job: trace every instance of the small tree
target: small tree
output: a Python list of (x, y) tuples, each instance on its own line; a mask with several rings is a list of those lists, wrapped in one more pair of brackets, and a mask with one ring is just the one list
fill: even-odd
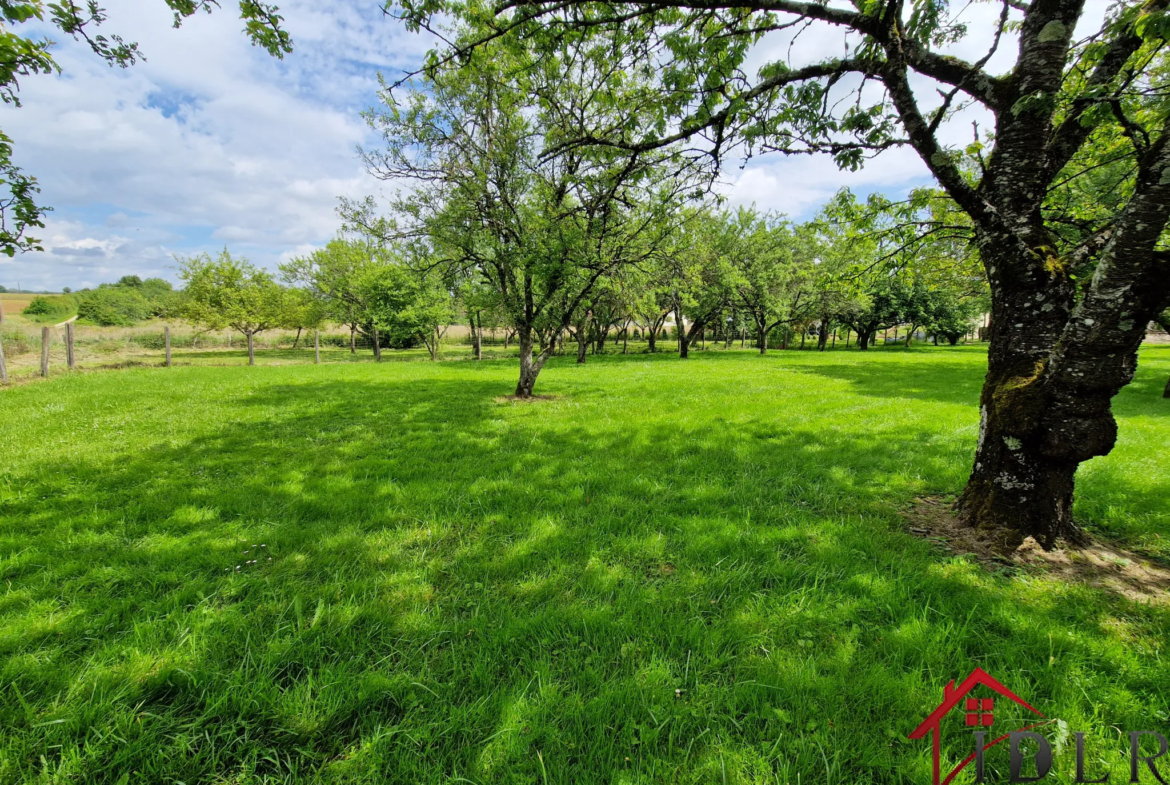
[(276, 284), (269, 273), (252, 265), (244, 258), (234, 259), (225, 248), (214, 260), (206, 253), (192, 257), (179, 259), (179, 276), (186, 284), (179, 310), (182, 316), (192, 322), (210, 329), (232, 328), (244, 334), (247, 340), (249, 365), (255, 365), (254, 335), (281, 325), (286, 311), (287, 290)]
[(387, 264), (383, 253), (372, 243), (359, 239), (335, 238), (323, 248), (303, 257), (297, 257), (280, 266), (282, 276), (287, 282), (302, 284), (319, 299), (327, 304), (329, 318), (349, 327), (351, 353), (355, 352), (355, 333), (364, 327), (362, 315), (367, 307), (361, 289), (372, 271)]
[(426, 346), (432, 360), (438, 360), (439, 345), (447, 326), (453, 318), (453, 299), (449, 290), (440, 283), (436, 274), (418, 271), (399, 265), (388, 265), (370, 271), (360, 286), (365, 305), (365, 316), (378, 331), (380, 338), (385, 337), (391, 346), (409, 346), (421, 342)]
[(953, 346), (970, 331), (972, 322), (977, 313), (977, 306), (974, 300), (962, 298), (952, 291), (943, 289), (929, 291), (923, 308), (924, 320), (923, 325), (936, 339), (941, 337)]
[(284, 290), (284, 295), (282, 299), (282, 318), (280, 326), (285, 329), (295, 329), (297, 332), (294, 340), (293, 349), (297, 348), (302, 332), (307, 329), (315, 329), (325, 322), (328, 314), (327, 304), (307, 289), (289, 288)]

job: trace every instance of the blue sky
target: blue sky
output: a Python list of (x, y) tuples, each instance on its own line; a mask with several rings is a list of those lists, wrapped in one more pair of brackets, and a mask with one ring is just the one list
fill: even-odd
[[(280, 5), (296, 51), (279, 62), (249, 44), (231, 5), (211, 15), (197, 15), (176, 31), (161, 0), (126, 0), (112, 5), (104, 31), (138, 42), (147, 60), (128, 69), (111, 69), (81, 46), (65, 38), (55, 50), (64, 74), (22, 79), (23, 108), (4, 107), (0, 125), (15, 140), (17, 162), (41, 180), (42, 202), (55, 208), (41, 233), (47, 252), (0, 258), (0, 284), (35, 289), (82, 288), (130, 274), (174, 278), (174, 257), (225, 247), (268, 268), (325, 243), (339, 226), (334, 210), (338, 197), (382, 193), (393, 187), (364, 174), (355, 147), (377, 143), (358, 113), (374, 102), (378, 71), (394, 76), (419, 63), (430, 42), (383, 15), (377, 2), (285, 2)], [(910, 151), (894, 151), (856, 173), (839, 173), (828, 159), (768, 157), (754, 160), (744, 169), (729, 167), (723, 189), (733, 203), (753, 203), (803, 219), (840, 187), (901, 193), (928, 180), (925, 168)], [(797, 60), (818, 58), (840, 46), (839, 40), (805, 34), (794, 53)], [(765, 42), (753, 58), (761, 63), (786, 51), (786, 40)], [(970, 134), (970, 119), (953, 124), (956, 143)], [(960, 46), (959, 54), (978, 57), (978, 39)], [(997, 14), (994, 5), (973, 6), (973, 15)]]

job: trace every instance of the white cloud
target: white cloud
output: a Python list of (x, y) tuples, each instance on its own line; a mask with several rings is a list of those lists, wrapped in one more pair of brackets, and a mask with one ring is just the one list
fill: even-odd
[[(354, 147), (377, 143), (358, 112), (375, 101), (377, 69), (392, 75), (417, 65), (431, 42), (383, 15), (378, 3), (294, 1), (280, 3), (296, 51), (281, 62), (249, 44), (230, 5), (211, 15), (198, 14), (174, 31), (168, 9), (157, 0), (126, 0), (116, 5), (105, 28), (139, 43), (148, 60), (126, 70), (108, 68), (83, 46), (65, 39), (56, 51), (65, 74), (22, 79), (24, 108), (6, 110), (3, 129), (16, 140), (16, 160), (42, 182), (42, 201), (57, 208), (41, 233), (48, 253), (0, 258), (0, 283), (31, 288), (82, 287), (127, 274), (174, 276), (173, 255), (217, 250), (225, 245), (267, 267), (322, 245), (337, 228), (336, 198), (394, 189), (364, 174)], [(877, 189), (897, 194), (931, 181), (924, 164), (909, 150), (893, 150), (854, 173), (838, 171), (830, 159), (768, 155), (726, 172), (722, 190), (733, 204), (756, 204), (802, 219), (845, 184), (861, 195)], [(767, 36), (749, 56), (747, 72), (779, 57), (796, 65), (845, 53), (845, 37), (827, 26), (814, 25), (793, 42), (787, 33)], [(949, 52), (973, 60), (985, 54), (997, 5), (974, 3), (963, 12), (973, 34), (950, 47)], [(940, 131), (945, 143), (959, 145), (970, 141), (972, 119), (990, 129), (989, 113), (973, 107)], [(1017, 41), (1009, 34), (987, 68), (1002, 72), (1015, 57)], [(1090, 0), (1079, 34), (1102, 16), (1108, 0)], [(916, 79), (912, 85), (925, 104), (938, 100), (930, 80)]]
[(108, 68), (85, 48), (67, 39), (55, 50), (64, 75), (22, 79), (24, 108), (8, 112), (3, 127), (16, 141), (16, 161), (41, 181), (41, 201), (55, 208), (45, 229), (33, 234), (43, 239), (47, 254), (26, 254), (0, 264), (0, 283), (32, 288), (93, 285), (115, 271), (173, 276), (171, 256), (218, 249), (224, 244), (271, 268), (292, 249), (324, 242), (337, 228), (336, 197), (376, 192), (380, 184), (365, 174), (354, 150), (372, 138), (358, 112), (374, 101), (378, 68), (392, 75), (419, 62), (428, 42), (384, 17), (377, 5), (316, 4), (305, 1), (281, 4), (296, 49), (282, 62), (249, 45), (231, 8), (209, 15), (198, 14), (175, 31), (166, 7), (155, 0), (133, 0), (115, 8), (104, 28), (138, 42), (148, 59), (126, 70)]

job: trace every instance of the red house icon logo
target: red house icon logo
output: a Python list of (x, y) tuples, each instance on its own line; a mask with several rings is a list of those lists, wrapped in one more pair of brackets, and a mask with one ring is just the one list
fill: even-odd
[[(976, 758), (976, 752), (972, 753), (955, 767), (945, 778), (940, 779), (941, 722), (954, 710), (958, 708), (963, 717), (963, 727), (990, 728), (994, 722), (995, 698), (967, 697), (976, 687), (983, 686), (1040, 717), (1045, 716), (1016, 695), (982, 669), (976, 668), (957, 688), (953, 680), (944, 687), (944, 701), (907, 737), (912, 740), (920, 739), (928, 734), (932, 734), (933, 785), (949, 785), (956, 775)], [(1010, 734), (1005, 734), (984, 745), (984, 751), (1009, 738)], [(1028, 730), (1042, 723), (1037, 723), (1018, 730)]]

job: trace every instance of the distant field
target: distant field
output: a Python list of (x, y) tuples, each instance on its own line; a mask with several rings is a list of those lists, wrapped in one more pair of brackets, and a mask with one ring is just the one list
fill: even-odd
[[(497, 401), (515, 385), (515, 360), (141, 369), (65, 376), (0, 391), (0, 782), (186, 783), (791, 783), (929, 783), (929, 745), (905, 737), (941, 700), (944, 684), (980, 665), (1060, 723), (1043, 730), (1062, 745), (1050, 783), (1072, 783), (1075, 769), (1067, 731), (1085, 731), (1090, 777), (1111, 768), (1114, 782), (1127, 780), (1125, 729), (1166, 729), (1170, 701), (1169, 608), (1011, 568), (992, 570), (910, 535), (897, 512), (919, 495), (952, 495), (961, 489), (975, 445), (985, 353), (976, 346), (840, 352), (700, 352), (685, 363), (672, 356), (553, 358), (537, 388), (556, 399), (520, 405)], [(1079, 473), (1077, 517), (1097, 534), (1170, 560), (1170, 402), (1159, 397), (1170, 367), (1170, 346), (1144, 349), (1137, 378), (1117, 399), (1120, 444)], [(960, 728), (943, 745), (948, 761), (965, 756), (971, 736)], [(1008, 782), (1004, 753), (988, 753), (988, 782)], [(996, 704), (996, 729), (1016, 715)]]
[(19, 315), (35, 297), (43, 295), (23, 293), (18, 294), (8, 293), (0, 293), (0, 303), (2, 303), (5, 317)]

